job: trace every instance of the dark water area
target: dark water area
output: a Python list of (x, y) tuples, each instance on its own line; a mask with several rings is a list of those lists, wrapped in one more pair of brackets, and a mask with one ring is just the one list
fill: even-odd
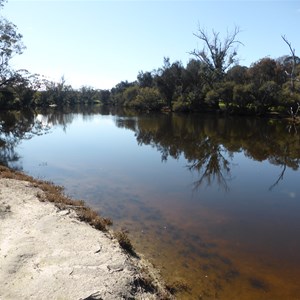
[(281, 120), (218, 116), (214, 115), (138, 114), (131, 112), (118, 112), (95, 108), (84, 111), (68, 112), (20, 113), (13, 112), (0, 114), (0, 163), (21, 170), (30, 175), (64, 186), (67, 194), (77, 199), (82, 199), (105, 216), (113, 218), (115, 229), (127, 229), (136, 249), (159, 268), (168, 282), (180, 281), (189, 284), (190, 290), (179, 294), (180, 299), (300, 299), (300, 129)]

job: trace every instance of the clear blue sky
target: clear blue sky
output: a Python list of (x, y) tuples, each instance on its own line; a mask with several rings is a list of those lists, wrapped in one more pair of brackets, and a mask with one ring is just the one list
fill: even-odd
[(47, 76), (51, 79), (58, 80), (63, 74), (67, 82), (75, 88), (85, 85), (103, 89), (112, 87), (123, 80), (134, 81), (139, 71), (151, 71), (162, 66), (164, 57), (170, 57), (171, 62), (179, 60), (185, 65), (191, 57), (188, 52), (196, 48), (202, 48), (201, 42), (192, 34), (197, 32), (198, 24), (209, 31), (213, 29), (223, 36), (237, 25), (241, 30), (238, 38), (245, 46), (239, 46), (238, 52), (241, 65), (247, 66), (263, 57), (276, 58), (290, 52), (281, 38), (285, 34), (296, 50), (296, 55), (300, 56), (300, 1), (163, 1), (82, 1), (58, 0), (46, 1), (8, 0), (1, 13), (17, 26), (27, 48), (23, 54), (13, 59), (13, 66), (18, 69), (24, 68)]

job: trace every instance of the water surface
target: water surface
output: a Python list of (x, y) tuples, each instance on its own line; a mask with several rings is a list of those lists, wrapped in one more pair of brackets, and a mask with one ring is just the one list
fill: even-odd
[(192, 290), (180, 295), (180, 299), (299, 299), (300, 289), (300, 129), (277, 120), (198, 115), (154, 114), (119, 113), (99, 110), (86, 112), (60, 113), (55, 112), (1, 115), (0, 161), (36, 177), (52, 181), (65, 187), (66, 193), (75, 198), (83, 199), (104, 215), (113, 218), (116, 228), (125, 228), (133, 241), (136, 249), (161, 268), (163, 274), (170, 283), (178, 280), (187, 282)]

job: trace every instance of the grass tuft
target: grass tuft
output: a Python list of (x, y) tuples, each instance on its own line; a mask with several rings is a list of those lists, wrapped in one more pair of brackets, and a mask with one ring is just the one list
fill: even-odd
[(80, 220), (88, 223), (97, 229), (103, 231), (107, 231), (107, 226), (113, 225), (112, 224), (112, 220), (107, 218), (100, 217), (97, 212), (96, 212), (90, 208), (85, 206), (81, 206), (77, 211), (77, 213)]
[(127, 234), (124, 230), (122, 230), (114, 233), (114, 237), (115, 237), (122, 248), (123, 249), (128, 253), (131, 255), (136, 256), (136, 254), (134, 250), (133, 246)]

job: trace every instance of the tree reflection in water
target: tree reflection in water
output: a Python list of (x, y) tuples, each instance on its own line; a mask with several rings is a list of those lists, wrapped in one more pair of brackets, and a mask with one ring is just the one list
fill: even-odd
[(271, 190), (276, 187), (279, 183), (280, 181), (284, 179), (284, 175), (286, 171), (287, 167), (288, 167), (294, 170), (298, 170), (300, 162), (300, 158), (296, 159), (291, 158), (289, 155), (290, 151), (289, 150), (289, 145), (287, 142), (286, 144), (283, 148), (283, 156), (277, 157), (271, 157), (269, 158), (269, 162), (275, 165), (281, 166), (282, 170), (279, 175), (277, 180), (270, 186), (269, 190)]
[(47, 126), (45, 126), (39, 121), (35, 120), (35, 114), (31, 111), (22, 112), (16, 111), (8, 111), (10, 112), (1, 113), (0, 118), (0, 164), (13, 167), (16, 169), (22, 169), (18, 166), (19, 156), (15, 151), (16, 146), (23, 140), (27, 140), (31, 138), (36, 135), (40, 135), (46, 133), (48, 130)]
[[(127, 190), (127, 181), (121, 182), (116, 193), (111, 193), (113, 182), (121, 177), (112, 175), (106, 180), (106, 172), (97, 172), (99, 164), (91, 165), (98, 156), (91, 156), (88, 166), (83, 172), (95, 172), (82, 183), (87, 190), (93, 190), (90, 195), (100, 194), (99, 198), (108, 198), (106, 209), (113, 211), (119, 220), (125, 219), (124, 224), (143, 225), (148, 222), (147, 233), (142, 234), (138, 230), (138, 236), (148, 239), (148, 232), (172, 248), (182, 239), (184, 246), (173, 251), (183, 257), (197, 257), (199, 272), (215, 276), (204, 284), (211, 293), (226, 286), (230, 280), (233, 288), (238, 277), (244, 276), (235, 262), (227, 252), (222, 253), (216, 246), (227, 247), (222, 244), (227, 239), (234, 249), (244, 247), (248, 249), (248, 245), (271, 242), (270, 249), (280, 255), (299, 246), (297, 241), (291, 244), (285, 233), (290, 232), (297, 214), (296, 209), (284, 223), (292, 223), (281, 228), (281, 218), (277, 211), (284, 207), (276, 204), (270, 213), (268, 207), (280, 202), (264, 201), (261, 208), (260, 199), (265, 196), (256, 198), (250, 210), (245, 209), (244, 202), (237, 206), (234, 200), (227, 206), (232, 216), (238, 215), (238, 219), (220, 217), (195, 208), (202, 207), (206, 208), (207, 202), (197, 203), (185, 201), (188, 208), (180, 215), (183, 205), (178, 201), (173, 211), (168, 204), (173, 202), (173, 190), (161, 206), (166, 206), (168, 217), (184, 221), (183, 225), (176, 223), (168, 225), (168, 230), (163, 230), (161, 225), (166, 223), (166, 218), (155, 205), (149, 205), (136, 195), (136, 184)], [(172, 159), (180, 160), (186, 168), (196, 174), (195, 189), (200, 189), (205, 185), (217, 186), (227, 192), (230, 188), (231, 180), (234, 173), (233, 162), (245, 156), (253, 161), (266, 162), (278, 167), (278, 173), (266, 184), (266, 188), (274, 189), (285, 179), (287, 170), (298, 170), (300, 162), (300, 135), (295, 132), (290, 133), (284, 121), (242, 117), (225, 117), (213, 115), (145, 114), (138, 115), (131, 112), (124, 113), (105, 111), (104, 114), (110, 114), (109, 121), (114, 121), (117, 127), (128, 129), (134, 133), (137, 144), (151, 146), (160, 153), (162, 162)], [(44, 126), (59, 126), (67, 131), (69, 125), (78, 117), (88, 121), (89, 125), (99, 126), (101, 118), (94, 113), (103, 115), (103, 111), (98, 112), (93, 110), (84, 113), (79, 110), (74, 112), (59, 112), (51, 111), (43, 114), (36, 118), (37, 114), (31, 113), (24, 115), (17, 113), (1, 117), (0, 138), (0, 160), (5, 164), (19, 159), (14, 149), (22, 139), (45, 133)], [(267, 286), (260, 279), (260, 273), (259, 278), (253, 277), (246, 278), (252, 287), (264, 290)], [(201, 220), (194, 225), (186, 221), (186, 212), (196, 209), (193, 218)], [(88, 138), (99, 139), (99, 143), (103, 142), (100, 134), (89, 133)], [(78, 167), (78, 176), (71, 187), (82, 180), (81, 171)], [(96, 148), (95, 155), (103, 156), (102, 147)], [(73, 139), (77, 139), (76, 126), (71, 130)], [(277, 243), (277, 234), (284, 236), (283, 243)], [(117, 154), (124, 160), (123, 149), (118, 149)], [(83, 129), (92, 126), (83, 126), (77, 136), (84, 134)], [(205, 224), (202, 231), (198, 230), (198, 224)], [(229, 203), (225, 202), (218, 209), (222, 210)], [(105, 184), (111, 182), (111, 186), (105, 191)], [(269, 246), (262, 245), (262, 250), (268, 251)], [(102, 126), (103, 131), (113, 127)], [(149, 195), (157, 201), (162, 198)], [(150, 239), (144, 245), (154, 244)], [(94, 175), (98, 178), (90, 185)], [(214, 207), (214, 203), (210, 202), (207, 207)], [(79, 155), (87, 155), (81, 149)], [(291, 208), (283, 209), (283, 215)], [(254, 247), (253, 256), (259, 248)], [(122, 135), (125, 130), (121, 130), (117, 133)], [(281, 250), (288, 245), (288, 251)], [(160, 159), (155, 155), (150, 159)], [(237, 173), (242, 175), (247, 169)], [(111, 137), (104, 140), (110, 143)], [(95, 182), (98, 188), (91, 187)], [(105, 196), (99, 193), (102, 188)], [(141, 155), (139, 159), (149, 158)], [(109, 160), (107, 168), (113, 163)], [(72, 176), (69, 171), (65, 176)], [(243, 243), (236, 243), (240, 238)], [(126, 165), (124, 177), (128, 170)], [(127, 150), (130, 156), (131, 147)], [(278, 219), (280, 222), (269, 222)], [(101, 175), (101, 183), (97, 180)], [(191, 266), (195, 262), (191, 258)], [(260, 213), (256, 214), (257, 206)], [(120, 195), (120, 200), (114, 195)], [(194, 274), (191, 268), (189, 274)], [(71, 147), (66, 151), (73, 151)], [(231, 211), (231, 207), (238, 207)], [(127, 222), (132, 217), (132, 222)], [(145, 151), (146, 155), (151, 151)], [(238, 193), (243, 192), (241, 188)], [(257, 169), (262, 169), (264, 165)]]
[(228, 191), (231, 177), (231, 157), (238, 152), (242, 152), (248, 157), (256, 161), (268, 160), (272, 164), (281, 167), (282, 171), (270, 188), (272, 189), (283, 179), (286, 168), (298, 170), (300, 162), (300, 139), (297, 133), (292, 134), (287, 131), (284, 121), (241, 117), (226, 117), (198, 115), (185, 115), (169, 114), (153, 115), (149, 114), (135, 118), (123, 116), (116, 119), (117, 126), (134, 130), (138, 144), (150, 145), (161, 153), (162, 162), (170, 157), (177, 159), (183, 154), (188, 163), (187, 168), (192, 171), (197, 171), (199, 179), (194, 182), (194, 186), (197, 190), (202, 184), (210, 185), (215, 182), (221, 189)]
[(204, 184), (209, 185), (216, 183), (222, 189), (228, 192), (231, 175), (231, 158), (237, 153), (241, 152), (246, 156), (256, 161), (263, 161), (267, 160), (272, 164), (281, 168), (279, 175), (269, 189), (276, 187), (284, 177), (287, 168), (298, 170), (300, 162), (300, 136), (297, 131), (289, 132), (284, 121), (242, 117), (229, 117), (195, 114), (188, 115), (182, 114), (146, 114), (138, 115), (132, 112), (119, 112), (97, 107), (85, 107), (85, 109), (79, 108), (72, 111), (62, 111), (58, 112), (54, 110), (48, 111), (41, 114), (42, 118), (36, 118), (38, 114), (31, 111), (23, 112), (8, 112), (0, 114), (0, 163), (4, 165), (19, 168), (18, 164), (19, 156), (15, 151), (15, 147), (24, 139), (29, 139), (34, 136), (47, 133), (50, 127), (56, 125), (62, 126), (65, 131), (68, 125), (72, 123), (75, 114), (82, 114), (85, 120), (93, 118), (94, 114), (115, 115), (114, 119), (117, 126), (132, 130), (139, 145), (149, 145), (161, 153), (161, 161), (167, 161), (169, 157), (177, 160), (182, 156), (186, 159), (187, 163), (186, 167), (193, 172), (197, 172), (198, 179), (193, 183), (196, 189)]
[[(202, 154), (204, 155), (198, 159), (195, 159), (187, 165), (187, 168), (192, 171), (197, 171), (200, 178), (194, 182), (194, 188), (197, 189), (205, 182), (209, 186), (216, 180), (218, 186), (228, 192), (229, 188), (227, 181), (230, 179), (230, 162), (226, 159), (222, 153), (223, 152), (220, 146), (215, 145), (208, 149), (211, 149)], [(205, 149), (205, 146), (201, 147)]]
[(74, 119), (74, 115), (79, 113), (83, 115), (83, 118), (87, 119), (100, 112), (102, 114), (107, 114), (110, 112), (106, 109), (98, 106), (85, 106), (83, 107), (79, 106), (71, 109), (69, 108), (64, 108), (63, 110), (49, 109), (38, 111), (29, 110), (25, 111), (9, 111), (0, 113), (0, 164), (20, 170), (23, 168), (19, 164), (20, 156), (16, 153), (15, 149), (22, 140), (28, 140), (35, 136), (41, 135), (49, 133), (50, 128), (57, 125), (62, 127), (65, 132), (68, 125), (72, 123)]

